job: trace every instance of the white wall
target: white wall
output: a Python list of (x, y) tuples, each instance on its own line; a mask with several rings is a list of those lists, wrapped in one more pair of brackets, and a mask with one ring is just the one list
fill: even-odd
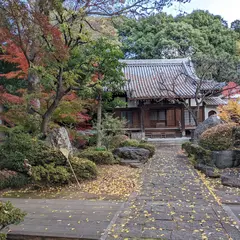
[(218, 113), (217, 108), (217, 106), (205, 106), (204, 109), (205, 121), (208, 117), (208, 113), (213, 110), (214, 111), (217, 113)]
[(137, 101), (128, 101), (128, 108), (130, 108), (137, 107)]
[[(190, 103), (192, 107), (196, 107), (196, 103), (195, 99), (190, 99)], [(184, 102), (189, 103), (189, 100), (188, 99)], [(201, 105), (202, 107), (202, 104)]]

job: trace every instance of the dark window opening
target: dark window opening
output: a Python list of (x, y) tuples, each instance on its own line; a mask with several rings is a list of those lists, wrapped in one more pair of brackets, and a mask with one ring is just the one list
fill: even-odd
[(154, 110), (150, 112), (150, 120), (157, 121), (157, 120), (164, 121), (166, 120), (166, 111), (164, 110)]
[(127, 122), (127, 126), (132, 126), (133, 124), (133, 116), (132, 111), (122, 111), (121, 114), (121, 119), (125, 119)]
[(216, 115), (217, 114), (216, 111), (212, 110), (208, 113), (208, 117), (213, 116), (211, 115)]

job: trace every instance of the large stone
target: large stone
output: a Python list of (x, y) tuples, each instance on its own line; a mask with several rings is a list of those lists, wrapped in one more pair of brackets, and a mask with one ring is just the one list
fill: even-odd
[(148, 159), (150, 156), (150, 151), (146, 149), (134, 147), (122, 147), (114, 150), (113, 154), (121, 159), (132, 160), (138, 161), (142, 163), (145, 163)]
[(212, 157), (213, 161), (217, 168), (223, 169), (228, 168), (232, 168), (240, 166), (240, 151), (238, 150), (228, 150), (224, 151), (213, 151), (212, 153)]
[(227, 186), (236, 187), (240, 188), (240, 168), (235, 168), (237, 169), (226, 169), (224, 170), (222, 175), (221, 176), (221, 180), (222, 184)]
[(198, 142), (200, 137), (202, 133), (208, 129), (223, 123), (223, 122), (218, 116), (214, 115), (211, 116), (204, 121), (198, 125), (194, 132), (194, 142)]
[(49, 135), (47, 139), (47, 140), (53, 148), (62, 149), (67, 150), (71, 155), (73, 152), (73, 148), (69, 138), (68, 132), (67, 132), (66, 128), (62, 127), (61, 128), (57, 128), (53, 129), (51, 133)]
[(217, 169), (211, 166), (209, 166), (199, 163), (201, 164), (196, 164), (194, 167), (204, 173), (207, 177), (214, 178), (219, 178), (220, 176), (220, 171)]

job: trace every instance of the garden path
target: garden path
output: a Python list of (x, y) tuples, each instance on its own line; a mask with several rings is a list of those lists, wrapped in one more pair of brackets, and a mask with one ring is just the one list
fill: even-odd
[(85, 200), (60, 200), (56, 199), (52, 200), (40, 199), (19, 199), (10, 198), (12, 199), (1, 198), (0, 200), (5, 201), (10, 200), (14, 206), (20, 208), (28, 213), (23, 222), (18, 225), (11, 225), (9, 234), (8, 235), (8, 239), (25, 240), (29, 239), (30, 240), (51, 240), (60, 238), (65, 240), (82, 239), (80, 240), (90, 239), (95, 240), (100, 239), (101, 236), (107, 228), (110, 222), (116, 213), (122, 206), (122, 202), (118, 201)]
[[(11, 226), (11, 231), (9, 235), (9, 239), (32, 239), (36, 240), (41, 239), (50, 240), (60, 237), (65, 240), (70, 239), (74, 239), (111, 240), (115, 239), (122, 240), (139, 240), (143, 239), (152, 240), (156, 239), (179, 240), (226, 240), (240, 240), (240, 233), (233, 221), (229, 218), (215, 194), (201, 178), (185, 156), (181, 152), (180, 144), (163, 143), (157, 146), (157, 150), (155, 155), (144, 168), (142, 179), (142, 189), (136, 196), (132, 196), (129, 201), (125, 203), (117, 201), (66, 200), (10, 199), (14, 205), (28, 212), (24, 222), (16, 226)], [(8, 200), (5, 198), (0, 200)]]
[(122, 212), (110, 231), (109, 231), (107, 240), (118, 239), (118, 240), (147, 239), (195, 240), (201, 239), (218, 240), (240, 239), (240, 232), (226, 213), (218, 200), (216, 196), (200, 177), (187, 158), (182, 154), (180, 145), (171, 145), (169, 142), (167, 145), (163, 144), (157, 148), (156, 154), (146, 167), (143, 177), (143, 186), (141, 191), (136, 198), (129, 202), (127, 208)]

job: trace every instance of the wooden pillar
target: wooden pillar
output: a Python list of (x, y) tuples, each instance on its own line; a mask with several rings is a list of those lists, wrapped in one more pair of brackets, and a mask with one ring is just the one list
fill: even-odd
[(141, 103), (140, 108), (140, 121), (141, 131), (142, 139), (145, 139), (145, 132), (144, 119), (145, 115), (144, 117), (144, 108), (143, 103)]
[(184, 110), (185, 110), (183, 106), (181, 109), (181, 118), (182, 132), (182, 136), (185, 136), (186, 135), (185, 128), (185, 117)]
[(140, 115), (140, 119), (141, 121), (140, 120), (141, 124), (141, 131), (144, 132), (145, 131), (144, 120), (144, 109), (142, 105), (140, 109), (141, 109)]

